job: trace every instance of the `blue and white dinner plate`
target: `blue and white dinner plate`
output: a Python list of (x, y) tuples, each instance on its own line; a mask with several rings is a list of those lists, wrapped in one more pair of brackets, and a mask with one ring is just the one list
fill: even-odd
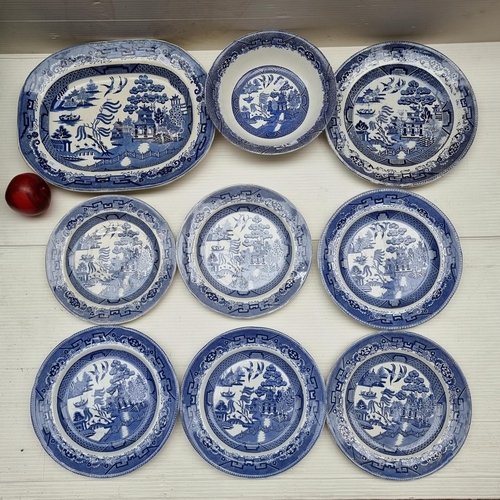
[(218, 312), (236, 318), (251, 318), (272, 312), (283, 306), (299, 291), (307, 276), (312, 258), (312, 241), (306, 222), (290, 201), (270, 189), (253, 185), (237, 185), (225, 188), (213, 193), (198, 203), (191, 211), (184, 222), (177, 240), (177, 262), (180, 273), (187, 287), (201, 303)]
[(313, 359), (296, 341), (278, 331), (257, 327), (246, 327), (227, 332), (213, 339), (195, 356), (186, 373), (181, 387), (181, 417), (184, 430), (189, 440), (198, 453), (215, 468), (230, 474), (243, 477), (267, 477), (283, 472), (296, 464), (309, 452), (323, 429), (325, 418), (325, 386), (321, 375)]
[(18, 108), (18, 128), (20, 149), (28, 164), (40, 175), (57, 186), (76, 191), (116, 191), (148, 188), (169, 183), (191, 170), (206, 155), (214, 136), (214, 127), (207, 114), (204, 96), (206, 72), (190, 55), (175, 45), (158, 40), (123, 40), (91, 43), (65, 49), (50, 56), (39, 64), (28, 77), (21, 92)]
[(318, 253), (318, 263), (323, 283), (330, 296), (339, 307), (353, 318), (376, 329), (398, 329), (412, 327), (430, 319), (444, 308), (457, 288), (462, 273), (462, 254), (458, 236), (450, 221), (437, 207), (421, 196), (401, 190), (381, 189), (360, 194), (347, 202), (338, 209), (328, 223), (319, 242)]
[(120, 195), (105, 195), (89, 199), (75, 207), (58, 223), (49, 240), (46, 251), (46, 269), (48, 282), (57, 299), (70, 312), (76, 316), (97, 324), (115, 324), (130, 321), (140, 316), (156, 305), (169, 287), (176, 269), (174, 237), (165, 219), (153, 208), (140, 200)]
[(138, 331), (119, 326), (95, 326), (71, 336), (62, 342), (51, 352), (42, 365), (37, 375), (31, 397), (31, 416), (34, 429), (44, 449), (57, 463), (75, 473), (95, 477), (113, 477), (128, 473), (143, 465), (154, 457), (164, 445), (173, 429), (178, 411), (179, 399), (179, 388), (175, 373), (166, 355), (156, 343)]
[(408, 187), (423, 184), (439, 178), (453, 168), (464, 156), (472, 144), (477, 129), (477, 105), (471, 85), (458, 67), (444, 55), (427, 46), (408, 42), (387, 42), (368, 47), (357, 53), (342, 65), (336, 73), (337, 85), (337, 107), (327, 131), (330, 144), (341, 160), (351, 171), (372, 182), (398, 187)]
[(329, 63), (320, 50), (308, 41), (296, 35), (280, 31), (263, 31), (247, 35), (234, 41), (220, 53), (209, 72), (206, 87), (206, 97), (208, 113), (217, 128), (225, 138), (240, 148), (254, 153), (267, 154), (279, 154), (293, 151), (308, 144), (324, 130), (332, 115), (335, 102), (335, 78)]
[(327, 423), (337, 444), (349, 459), (364, 470), (379, 477), (396, 480), (408, 480), (423, 477), (440, 469), (453, 459), (465, 442), (471, 422), (471, 396), (463, 373), (447, 352), (434, 342), (422, 336), (406, 331), (374, 333), (361, 339), (344, 352), (335, 365), (327, 381)]

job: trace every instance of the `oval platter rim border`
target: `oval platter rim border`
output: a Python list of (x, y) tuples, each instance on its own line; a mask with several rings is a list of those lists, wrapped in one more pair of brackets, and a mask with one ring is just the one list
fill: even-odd
[[(149, 189), (168, 184), (190, 172), (206, 155), (212, 144), (215, 133), (215, 128), (206, 111), (204, 95), (206, 72), (202, 65), (181, 47), (165, 41), (150, 38), (92, 42), (66, 48), (52, 54), (39, 63), (29, 74), (22, 87), (17, 108), (17, 141), (19, 150), (23, 158), (32, 170), (51, 184), (71, 191), (100, 193)], [(187, 90), (192, 102), (193, 118), (197, 115), (197, 130), (191, 132), (181, 152), (190, 147), (194, 153), (194, 158), (177, 153), (165, 162), (133, 170), (122, 169), (118, 175), (111, 172), (92, 172), (89, 176), (82, 170), (61, 170), (62, 164), (47, 153), (39, 153), (37, 143), (40, 136), (39, 111), (33, 104), (38, 96), (36, 91), (34, 102), (33, 95), (40, 74), (49, 75), (49, 87), (59, 80), (60, 74), (54, 75), (53, 70), (67, 74), (83, 68), (92, 68), (104, 65), (116, 66), (140, 62), (163, 68), (178, 75), (184, 75), (181, 79), (184, 85), (192, 85)], [(147, 55), (121, 59), (112, 55), (113, 50), (123, 47), (123, 51), (131, 50), (137, 45), (139, 50), (146, 51)], [(156, 59), (150, 59), (159, 47), (168, 50), (168, 55), (155, 55)], [(104, 63), (96, 54), (100, 51), (104, 53), (103, 57), (114, 57), (111, 62)], [(162, 61), (158, 62), (159, 57), (169, 58), (171, 66), (165, 65)], [(96, 58), (94, 63), (82, 62), (86, 58)], [(54, 168), (48, 164), (47, 155), (54, 164)], [(191, 82), (194, 74), (198, 83)], [(68, 64), (64, 58), (69, 61), (71, 72), (67, 68)], [(176, 59), (189, 67), (181, 68), (182, 64)]]

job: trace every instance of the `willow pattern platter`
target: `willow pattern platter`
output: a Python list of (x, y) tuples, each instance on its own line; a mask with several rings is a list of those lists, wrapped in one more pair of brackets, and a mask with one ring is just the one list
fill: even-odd
[(311, 356), (295, 341), (282, 333), (265, 328), (249, 327), (229, 331), (212, 340), (195, 356), (186, 373), (181, 390), (181, 416), (184, 430), (189, 440), (198, 453), (215, 468), (233, 475), (245, 477), (268, 477), (282, 472), (293, 466), (308, 453), (321, 433), (325, 419), (325, 386), (321, 375)]
[(401, 190), (382, 189), (364, 193), (355, 197), (339, 208), (329, 221), (319, 242), (318, 263), (324, 286), (335, 303), (350, 316), (361, 322), (378, 329), (399, 329), (415, 326), (433, 317), (448, 303), (457, 288), (462, 270), (462, 255), (459, 239), (451, 223), (439, 209), (423, 197)]
[(278, 154), (293, 151), (309, 143), (322, 132), (328, 123), (333, 112), (335, 92), (335, 78), (329, 63), (319, 49), (305, 39), (289, 33), (278, 31), (265, 31), (247, 35), (233, 42), (220, 53), (209, 71), (206, 88), (207, 109), (212, 120), (223, 136), (238, 147), (251, 152), (263, 154)]
[(360, 340), (343, 353), (335, 365), (327, 380), (327, 422), (335, 440), (340, 448), (350, 460), (367, 472), (387, 479), (402, 480), (414, 479), (428, 475), (442, 468), (457, 454), (466, 439), (471, 421), (471, 397), (464, 375), (449, 354), (434, 342), (417, 334), (406, 332), (382, 332), (370, 335)]
[(204, 93), (206, 74), (202, 67), (188, 54), (177, 46), (157, 40), (123, 40), (87, 44), (65, 49), (50, 56), (37, 66), (28, 77), (21, 92), (18, 109), (18, 128), (20, 149), (27, 162), (34, 170), (48, 181), (63, 188), (80, 191), (114, 191), (140, 189), (157, 186), (173, 181), (193, 168), (209, 150), (214, 134), (214, 128), (206, 112)]
[(166, 355), (156, 343), (138, 331), (118, 326), (96, 326), (75, 334), (63, 341), (51, 352), (42, 365), (37, 375), (31, 397), (31, 417), (35, 432), (45, 450), (57, 463), (75, 473), (95, 477), (113, 477), (128, 473), (143, 465), (154, 457), (166, 442), (174, 426), (178, 410), (179, 398), (179, 388), (175, 373)]
[(97, 324), (115, 324), (130, 321), (140, 316), (156, 305), (170, 285), (176, 268), (174, 237), (165, 219), (153, 208), (140, 200), (119, 195), (103, 195), (89, 200), (75, 207), (58, 223), (49, 240), (46, 252), (46, 268), (49, 285), (59, 302), (74, 315)]
[(213, 193), (201, 201), (193, 208), (182, 226), (177, 243), (177, 260), (180, 273), (187, 287), (201, 303), (220, 313), (237, 318), (250, 318), (272, 312), (286, 304), (299, 290), (307, 277), (312, 257), (312, 241), (306, 222), (294, 206), (284, 197), (269, 189), (253, 185), (236, 185)]
[(432, 48), (409, 42), (389, 42), (371, 46), (354, 55), (340, 67), (336, 74), (338, 88), (336, 110), (327, 130), (330, 145), (349, 169), (367, 180), (396, 187), (406, 187), (420, 185), (436, 179), (448, 172), (463, 158), (473, 141), (477, 126), (477, 104), (470, 84), (458, 67), (445, 56)]

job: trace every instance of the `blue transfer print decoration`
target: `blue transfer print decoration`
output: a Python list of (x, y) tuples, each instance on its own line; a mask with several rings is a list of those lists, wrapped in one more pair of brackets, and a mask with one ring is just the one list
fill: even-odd
[(107, 195), (91, 199), (73, 209), (61, 220), (51, 236), (46, 250), (46, 265), (48, 281), (56, 297), (67, 310), (79, 317), (98, 324), (121, 323), (135, 319), (146, 312), (157, 303), (169, 287), (176, 269), (174, 250), (175, 244), (173, 235), (167, 223), (159, 213), (142, 201), (122, 196)]
[(256, 136), (270, 138), (285, 136), (294, 131), (301, 125), (305, 118), (309, 105), (309, 98), (307, 88), (299, 77), (285, 68), (277, 66), (264, 66), (251, 70), (241, 77), (234, 89), (232, 99), (234, 115), (239, 124), (247, 131)]
[(31, 398), (31, 417), (36, 434), (45, 450), (57, 463), (75, 473), (93, 477), (113, 477), (128, 473), (143, 465), (155, 456), (165, 444), (174, 426), (178, 410), (179, 389), (175, 373), (166, 355), (156, 343), (138, 331), (122, 327), (96, 326), (75, 334), (62, 342), (51, 352), (42, 365), (37, 375)]
[(240, 318), (255, 317), (272, 312), (285, 305), (300, 289), (308, 274), (312, 256), (312, 242), (306, 222), (291, 202), (275, 192), (263, 187), (251, 185), (231, 186), (211, 194), (193, 208), (182, 226), (177, 243), (177, 261), (181, 275), (187, 287), (200, 302), (216, 311), (229, 316)]
[(446, 351), (430, 340), (411, 332), (381, 332), (363, 338), (348, 349), (338, 360), (329, 376), (327, 383), (328, 404), (327, 421), (335, 440), (343, 452), (358, 466), (370, 473), (387, 479), (408, 480), (425, 476), (442, 468), (456, 455), (466, 439), (471, 420), (471, 398), (465, 378), (460, 369)]
[(408, 328), (428, 320), (441, 311), (454, 294), (460, 279), (462, 268), (462, 257), (459, 239), (451, 223), (438, 208), (422, 197), (400, 190), (386, 189), (366, 192), (350, 200), (337, 210), (328, 223), (322, 235), (318, 249), (318, 263), (324, 286), (335, 303), (351, 316), (361, 322), (377, 328), (394, 329)]
[(353, 172), (370, 181), (393, 186), (408, 187), (423, 184), (439, 178), (453, 168), (464, 156), (473, 142), (477, 126), (477, 104), (470, 84), (459, 68), (444, 55), (427, 46), (407, 42), (390, 42), (370, 46), (354, 55), (340, 67), (336, 74), (338, 87), (336, 110), (326, 130), (330, 144), (341, 160)]
[(335, 79), (331, 66), (320, 50), (308, 41), (296, 35), (280, 31), (264, 31), (246, 35), (234, 41), (219, 54), (208, 73), (206, 89), (207, 110), (217, 129), (233, 144), (245, 150), (260, 154), (279, 154), (291, 152), (308, 144), (324, 130), (334, 111), (336, 87)]
[(181, 414), (183, 426), (187, 436), (193, 446), (204, 459), (217, 469), (230, 474), (243, 477), (268, 477), (285, 471), (304, 458), (319, 437), (324, 424), (325, 390), (321, 374), (309, 354), (294, 340), (279, 332), (265, 328), (249, 327), (229, 331), (212, 340), (195, 356), (186, 373), (182, 386)]
[(202, 67), (180, 48), (165, 42), (150, 40), (125, 40), (121, 41), (91, 43), (66, 49), (52, 55), (35, 68), (26, 81), (20, 96), (18, 120), (19, 141), (22, 154), (33, 169), (51, 183), (68, 189), (82, 191), (115, 191), (148, 188), (171, 182), (194, 167), (208, 151), (214, 135), (214, 128), (206, 112), (204, 99), (205, 73)]

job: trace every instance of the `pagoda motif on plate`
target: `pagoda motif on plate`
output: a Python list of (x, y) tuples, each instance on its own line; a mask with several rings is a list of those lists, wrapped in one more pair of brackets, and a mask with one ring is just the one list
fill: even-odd
[(282, 277), (289, 267), (289, 257), (291, 252), (289, 235), (281, 222), (268, 211), (261, 210), (257, 214), (253, 206), (253, 211), (241, 209), (219, 219), (211, 225), (209, 230), (203, 232), (200, 239), (201, 265), (214, 280), (213, 285), (229, 294), (235, 292), (243, 293), (265, 289), (271, 289)]
[(147, 234), (137, 226), (130, 222), (117, 219), (98, 224), (79, 237), (74, 250), (70, 255), (70, 266), (80, 285), (86, 290), (98, 298), (116, 299), (134, 294), (144, 285), (153, 272), (157, 252)]
[(271, 138), (286, 136), (298, 128), (304, 120), (309, 106), (309, 98), (307, 88), (299, 77), (291, 71), (278, 66), (263, 66), (251, 70), (243, 76), (234, 88), (232, 99), (234, 116), (238, 122), (245, 130), (258, 137)]
[(356, 95), (352, 112), (354, 127), (350, 129), (350, 136), (361, 151), (374, 161), (386, 163), (390, 165), (404, 165), (423, 161), (429, 158), (439, 150), (448, 139), (453, 125), (453, 110), (444, 90), (438, 82), (426, 74), (424, 80), (415, 75), (403, 78), (394, 74), (372, 80)]
[(67, 389), (62, 396), (62, 414), (67, 417), (64, 424), (70, 428), (70, 434), (77, 434), (86, 441), (90, 440), (96, 443), (112, 443), (113, 449), (120, 449), (128, 443), (127, 439), (137, 433), (142, 434), (146, 429), (153, 416), (154, 404), (148, 383), (139, 369), (129, 361), (125, 362), (117, 356), (105, 356), (102, 360), (87, 364), (77, 373), (71, 376), (71, 380), (65, 381), (63, 387), (67, 385)]
[(364, 226), (351, 237), (346, 252), (346, 262), (352, 282), (357, 289), (373, 298), (378, 298), (390, 301), (394, 301), (394, 305), (399, 304), (398, 300), (406, 297), (418, 289), (425, 280), (430, 272), (431, 265), (436, 266), (435, 260), (437, 255), (436, 251), (430, 249), (426, 239), (415, 228), (401, 221), (378, 220)]
[(356, 386), (354, 397), (354, 408), (349, 412), (349, 416), (361, 438), (368, 441), (373, 448), (386, 453), (407, 454), (409, 449), (415, 446), (420, 446), (441, 429), (446, 412), (446, 403), (442, 387), (434, 379), (432, 384), (420, 370), (410, 364), (384, 362), (376, 365), (365, 371)]
[(217, 424), (230, 438), (242, 443), (264, 443), (275, 440), (289, 427), (292, 416), (296, 408), (295, 399), (297, 395), (286, 374), (274, 364), (267, 361), (250, 360), (235, 364), (221, 375), (214, 392), (214, 414)]
[[(189, 128), (192, 118), (191, 105), (186, 87), (178, 78), (164, 70), (162, 75), (138, 74), (101, 76), (97, 75), (90, 78), (80, 78), (78, 70), (73, 77), (78, 79), (65, 86), (56, 81), (55, 87), (49, 95), (58, 92), (50, 105), (50, 141), (60, 161), (75, 168), (90, 171), (109, 171), (131, 166), (138, 168), (149, 167), (170, 158), (183, 148), (189, 137)], [(176, 86), (172, 86), (168, 78), (175, 79)]]

